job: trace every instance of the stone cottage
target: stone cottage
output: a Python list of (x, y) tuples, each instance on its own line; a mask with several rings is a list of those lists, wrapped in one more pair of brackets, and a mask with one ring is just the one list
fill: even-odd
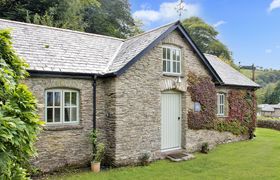
[(32, 160), (33, 164), (43, 171), (47, 172), (52, 171), (64, 166), (83, 166), (88, 164), (91, 159), (91, 145), (88, 135), (94, 129), (98, 129), (102, 135), (101, 139), (106, 145), (106, 163), (116, 166), (126, 165), (138, 162), (139, 157), (144, 153), (150, 153), (152, 161), (161, 158), (163, 154), (176, 150), (184, 149), (189, 152), (198, 150), (203, 142), (208, 142), (212, 145), (229, 141), (236, 141), (244, 138), (227, 132), (220, 132), (212, 130), (195, 130), (188, 128), (188, 112), (201, 110), (199, 102), (193, 102), (188, 89), (188, 76), (191, 71), (198, 76), (208, 77), (215, 85), (217, 93), (217, 117), (222, 119), (227, 117), (230, 106), (227, 101), (228, 92), (233, 89), (242, 89), (252, 92), (260, 86), (244, 76), (216, 57), (202, 53), (179, 22), (172, 23), (127, 39), (123, 39), (50, 27), (17, 22), (0, 19), (0, 29), (12, 28), (13, 45), (17, 53), (27, 61), (30, 66), (28, 70), (30, 76), (25, 82), (38, 100), (38, 111), (42, 119), (46, 124), (36, 145), (39, 156)]
[(279, 118), (280, 116), (280, 103), (278, 104), (262, 104), (258, 105), (258, 111), (260, 116), (271, 117)]

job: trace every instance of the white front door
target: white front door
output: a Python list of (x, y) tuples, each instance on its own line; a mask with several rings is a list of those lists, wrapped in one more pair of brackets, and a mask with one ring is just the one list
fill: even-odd
[(170, 91), (162, 93), (161, 98), (161, 150), (164, 151), (176, 149), (180, 149), (181, 147), (181, 94), (177, 92), (173, 91)]

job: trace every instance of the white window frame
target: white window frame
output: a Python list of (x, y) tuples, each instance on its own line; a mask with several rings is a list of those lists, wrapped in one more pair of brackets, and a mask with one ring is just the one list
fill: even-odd
[[(79, 91), (70, 89), (49, 89), (45, 91), (45, 123), (48, 125), (67, 124), (78, 124), (80, 119), (80, 104)], [(71, 105), (71, 102), (69, 106), (66, 106), (65, 104), (65, 100), (64, 98), (65, 92), (70, 92), (70, 102), (71, 100), (71, 96), (72, 92), (75, 92), (77, 94), (76, 101), (76, 105)], [(53, 108), (53, 122), (47, 122), (47, 109), (49, 108)], [(53, 106), (48, 106), (47, 101), (47, 94), (48, 92), (52, 92), (53, 94)], [(54, 110), (55, 108), (59, 108), (60, 110), (60, 121), (58, 122), (54, 122), (55, 114)], [(77, 108), (77, 121), (71, 121), (71, 116), (72, 112), (71, 108)], [(60, 94), (60, 106), (55, 106), (55, 98), (54, 96), (55, 92), (59, 92)], [(65, 108), (70, 108), (70, 121), (68, 122), (65, 121)]]
[[(164, 45), (163, 47), (162, 45), (162, 69), (163, 73), (169, 75), (167, 74), (174, 75), (181, 75), (182, 71), (182, 53), (181, 49), (175, 46), (168, 45)], [(164, 58), (164, 49), (166, 49), (166, 52), (168, 48), (170, 51), (170, 59), (167, 59), (167, 51), (166, 54), (166, 58)], [(179, 71), (181, 72), (177, 72), (177, 66), (176, 68), (176, 72), (173, 71), (173, 63), (176, 63), (176, 66), (178, 65), (177, 63), (179, 63)], [(170, 61), (170, 72), (167, 71), (167, 62)], [(176, 58), (174, 60), (173, 58), (173, 54), (174, 50), (176, 54)], [(179, 52), (179, 61), (177, 60), (177, 52)], [(166, 62), (166, 68), (164, 71), (164, 62)]]
[(217, 93), (217, 115), (220, 116), (225, 116), (225, 94), (223, 93)]

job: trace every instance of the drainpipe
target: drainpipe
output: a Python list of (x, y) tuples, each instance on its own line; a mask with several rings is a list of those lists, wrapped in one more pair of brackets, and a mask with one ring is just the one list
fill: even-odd
[(96, 81), (97, 77), (95, 74), (93, 77), (92, 87), (93, 85), (93, 131), (97, 130), (96, 129)]

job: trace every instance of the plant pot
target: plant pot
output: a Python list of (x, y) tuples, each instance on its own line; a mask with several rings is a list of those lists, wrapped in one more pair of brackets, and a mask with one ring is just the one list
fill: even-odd
[(100, 162), (91, 162), (91, 170), (96, 173), (100, 172)]

